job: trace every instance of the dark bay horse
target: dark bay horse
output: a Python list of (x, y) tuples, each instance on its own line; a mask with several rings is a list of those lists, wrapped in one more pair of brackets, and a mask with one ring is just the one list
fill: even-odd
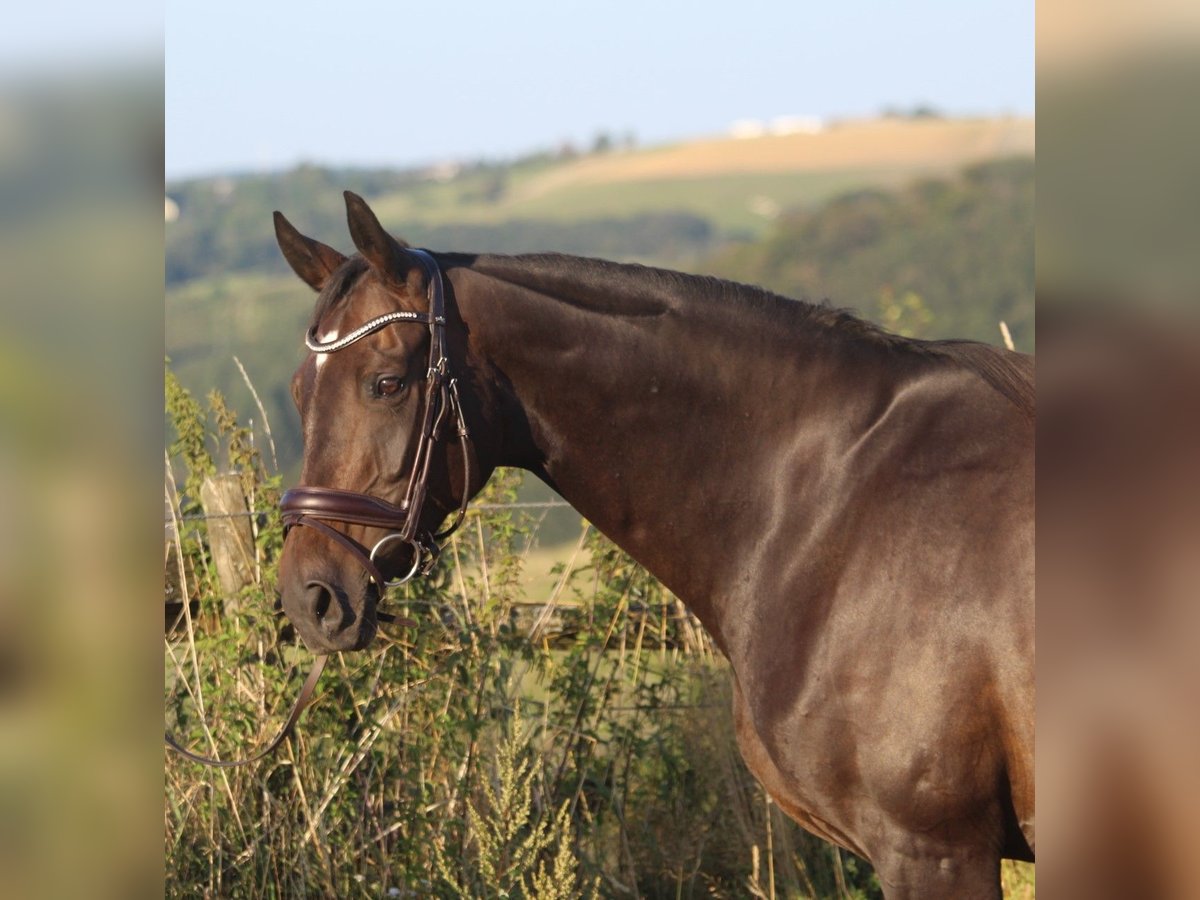
[(413, 571), (439, 525), (482, 487), (496, 465), (531, 470), (656, 576), (700, 618), (732, 665), (737, 736), (745, 761), (780, 807), (807, 829), (870, 860), (889, 897), (999, 897), (1000, 857), (1034, 858), (1033, 364), (1031, 358), (970, 342), (919, 341), (891, 335), (851, 316), (724, 281), (567, 256), (427, 255), (388, 235), (362, 199), (347, 193), (353, 257), (301, 235), (277, 212), (276, 233), (291, 268), (319, 294), (308, 339), (311, 352), (292, 380), (304, 430), (303, 488), (284, 503), (292, 526), (279, 568), (284, 610), (309, 646), (320, 652), (364, 648), (375, 635), (379, 581)]

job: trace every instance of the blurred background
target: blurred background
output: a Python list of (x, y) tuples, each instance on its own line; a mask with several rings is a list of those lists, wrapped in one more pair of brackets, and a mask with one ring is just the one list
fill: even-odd
[(1039, 887), (1055, 897), (1200, 897), (1200, 562), (1200, 431), (1200, 320), (1200, 222), (1195, 201), (1200, 187), (1200, 16), (1195, 5), (1168, 0), (1137, 5), (1059, 1), (1038, 4), (1038, 41), (1037, 315), (1039, 327), (1038, 522), (1038, 699)]
[(161, 670), (157, 617), (147, 618), (145, 601), (160, 592), (161, 512), (161, 374), (162, 10), (152, 4), (120, 1), (111, 5), (26, 4), (6, 10), (0, 36), (0, 296), (5, 316), (0, 345), (0, 839), (0, 881), (7, 896), (143, 896), (162, 891), (160, 758)]

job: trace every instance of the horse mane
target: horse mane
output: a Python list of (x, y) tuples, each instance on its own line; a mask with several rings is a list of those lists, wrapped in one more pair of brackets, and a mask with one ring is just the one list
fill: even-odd
[(1033, 418), (1036, 410), (1036, 400), (1033, 356), (1010, 352), (985, 343), (965, 340), (938, 340), (934, 341), (914, 341), (917, 352), (927, 353), (936, 358), (965, 367), (975, 373), (1027, 415)]
[(1033, 357), (1010, 352), (982, 342), (963, 340), (924, 340), (893, 334), (845, 309), (788, 298), (760, 288), (708, 276), (688, 274), (639, 265), (557, 254), (467, 256), (455, 254), (439, 254), (446, 265), (467, 265), (482, 274), (552, 297), (584, 310), (625, 317), (659, 316), (704, 298), (719, 304), (736, 304), (750, 314), (756, 311), (794, 328), (819, 328), (871, 345), (896, 355), (970, 370), (1029, 416), (1035, 412)]
[(796, 302), (807, 309), (810, 321), (886, 348), (898, 354), (924, 358), (936, 364), (945, 364), (968, 369), (976, 374), (1026, 414), (1033, 416), (1036, 405), (1033, 356), (1009, 351), (983, 342), (961, 339), (918, 339), (895, 334), (844, 309), (833, 308), (827, 304), (814, 304), (782, 298), (785, 302)]

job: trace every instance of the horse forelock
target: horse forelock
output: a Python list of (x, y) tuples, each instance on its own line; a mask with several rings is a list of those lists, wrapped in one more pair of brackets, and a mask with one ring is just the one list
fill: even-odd
[(310, 330), (316, 329), (324, 318), (340, 303), (348, 296), (361, 278), (369, 269), (369, 264), (360, 256), (356, 255), (347, 259), (329, 278), (322, 288), (317, 299), (309, 326)]

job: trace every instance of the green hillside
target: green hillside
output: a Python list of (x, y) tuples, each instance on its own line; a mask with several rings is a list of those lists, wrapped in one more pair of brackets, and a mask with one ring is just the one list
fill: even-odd
[(783, 295), (855, 309), (860, 315), (922, 337), (964, 337), (1000, 344), (999, 321), (1005, 320), (1019, 349), (1032, 352), (1034, 335), (1034, 160), (1017, 158), (973, 166), (952, 178), (922, 179), (898, 191), (867, 189), (845, 194), (814, 210), (796, 210), (780, 219), (764, 239), (729, 247), (707, 261), (708, 270), (725, 278), (764, 286)]
[[(830, 302), (921, 336), (959, 336), (999, 342), (998, 320), (1006, 320), (1022, 350), (1033, 344), (1033, 161), (1028, 156), (942, 169), (998, 145), (986, 122), (953, 128), (927, 122), (920, 128), (892, 124), (821, 136), (772, 140), (699, 143), (641, 152), (566, 159), (536, 157), (508, 165), (481, 165), (430, 171), (342, 170), (308, 166), (269, 175), (194, 180), (167, 186), (180, 214), (167, 227), (166, 349), (183, 384), (200, 396), (217, 387), (248, 418), (256, 407), (232, 358), (239, 357), (267, 409), (284, 474), (294, 478), (300, 448), (299, 424), (288, 394), (288, 380), (304, 354), (301, 337), (314, 297), (286, 268), (276, 247), (269, 214), (280, 208), (305, 232), (347, 251), (342, 189), (365, 195), (389, 227), (416, 244), (445, 250), (515, 252), (550, 250), (637, 261), (759, 284), (787, 296)], [(817, 150), (834, 160), (857, 154), (858, 168), (823, 165)], [(931, 161), (929, 145), (950, 147)]]

